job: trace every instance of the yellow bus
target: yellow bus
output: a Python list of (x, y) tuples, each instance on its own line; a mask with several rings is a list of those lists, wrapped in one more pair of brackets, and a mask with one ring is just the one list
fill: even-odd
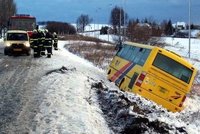
[(179, 112), (184, 108), (183, 103), (186, 99), (186, 95), (189, 93), (195, 77), (197, 70), (193, 66), (180, 56), (177, 54), (159, 47), (146, 45), (130, 42), (125, 42), (122, 46), (118, 51), (111, 62), (108, 69), (108, 79), (113, 82), (122, 90), (126, 91), (133, 92), (142, 96), (157, 103), (157, 104), (161, 105), (170, 111), (175, 112)]

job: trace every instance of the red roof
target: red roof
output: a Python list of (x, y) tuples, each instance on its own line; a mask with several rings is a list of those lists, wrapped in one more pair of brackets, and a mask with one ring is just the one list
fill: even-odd
[(28, 15), (14, 15), (16, 16), (11, 16), (11, 20), (12, 18), (19, 19), (35, 19), (35, 17)]

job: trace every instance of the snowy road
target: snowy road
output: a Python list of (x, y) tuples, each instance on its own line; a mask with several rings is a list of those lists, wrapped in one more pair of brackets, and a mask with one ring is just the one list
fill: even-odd
[[(96, 98), (91, 96), (95, 93), (90, 90), (91, 86), (88, 77), (91, 77), (95, 76), (95, 78), (101, 77), (105, 79), (102, 71), (96, 68), (90, 63), (62, 49), (58, 51), (54, 51), (54, 54), (51, 59), (43, 57), (35, 60), (32, 56), (21, 56), (15, 57), (11, 56), (9, 57), (3, 55), (3, 48), (1, 45), (0, 50), (0, 132), (5, 134), (10, 133), (50, 133), (54, 134), (58, 133), (73, 134), (78, 134), (82, 133), (91, 134), (103, 134), (110, 133), (100, 110), (96, 102)], [(59, 42), (61, 49), (65, 42)], [(98, 74), (98, 77), (94, 75)]]

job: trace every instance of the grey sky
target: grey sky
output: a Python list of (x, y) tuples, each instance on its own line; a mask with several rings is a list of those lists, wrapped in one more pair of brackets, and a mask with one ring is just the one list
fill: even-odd
[[(174, 22), (179, 21), (183, 21), (188, 22), (188, 6), (189, 0), (15, 0), (17, 4), (18, 9), (18, 13), (24, 14), (22, 13), (30, 14), (37, 17), (37, 21), (44, 21), (51, 20), (69, 22), (75, 22), (78, 17), (82, 14), (87, 14), (97, 23), (109, 23), (110, 12), (113, 7), (117, 6), (123, 7), (125, 11), (128, 15), (130, 19), (135, 18), (144, 19), (145, 17), (148, 18), (150, 17), (159, 22), (165, 19), (166, 20), (170, 19)], [(200, 24), (200, 0), (191, 0), (192, 6), (191, 18), (192, 22)]]

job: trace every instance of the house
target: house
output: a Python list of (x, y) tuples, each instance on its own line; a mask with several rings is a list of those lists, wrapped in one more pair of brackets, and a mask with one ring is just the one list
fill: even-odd
[(183, 30), (187, 28), (187, 24), (184, 22), (175, 22), (177, 23), (173, 24), (173, 26), (176, 30), (180, 31), (178, 30)]

